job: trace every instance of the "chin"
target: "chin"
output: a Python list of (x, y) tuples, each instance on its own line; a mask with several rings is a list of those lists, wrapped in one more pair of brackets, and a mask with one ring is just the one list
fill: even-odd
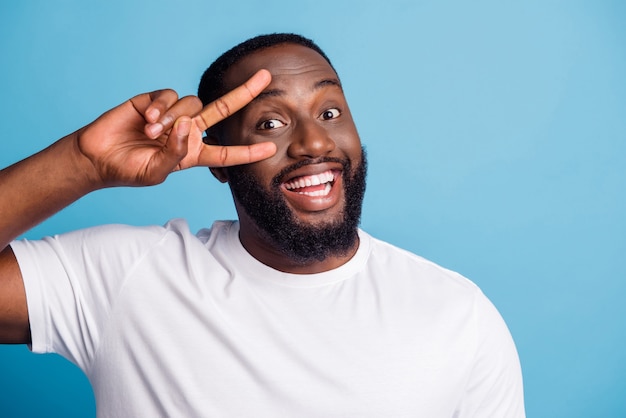
[(264, 188), (250, 172), (243, 167), (229, 167), (230, 186), (239, 210), (243, 210), (246, 216), (255, 226), (260, 239), (295, 262), (322, 261), (330, 257), (345, 256), (353, 251), (358, 241), (358, 228), (365, 188), (366, 166), (365, 152), (363, 159), (353, 172), (348, 161), (343, 173), (341, 189), (337, 190), (333, 205), (320, 211), (304, 211), (297, 206), (291, 204), (279, 187)]

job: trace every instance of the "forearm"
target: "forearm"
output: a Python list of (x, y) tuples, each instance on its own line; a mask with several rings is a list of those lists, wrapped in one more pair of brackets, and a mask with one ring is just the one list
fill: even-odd
[(1, 171), (0, 172), (0, 249), (4, 248), (15, 238), (88, 193), (100, 187), (88, 160), (78, 151), (76, 132), (58, 141), (42, 151)]
[(270, 157), (277, 151), (275, 145), (269, 142), (247, 146), (229, 147), (228, 153), (223, 146), (204, 146), (201, 132), (229, 115), (223, 109), (236, 110), (242, 108), (269, 84), (271, 77), (268, 71), (258, 71), (249, 81), (219, 99), (220, 105), (212, 103), (202, 110), (200, 100), (192, 95), (179, 99), (175, 91), (166, 89), (138, 95), (105, 113), (92, 123), (60, 140), (39, 153), (0, 171), (0, 250), (6, 247), (13, 239), (88, 193), (104, 187), (125, 186), (146, 186), (161, 183), (173, 171), (200, 165), (207, 166), (224, 166), (250, 163)]

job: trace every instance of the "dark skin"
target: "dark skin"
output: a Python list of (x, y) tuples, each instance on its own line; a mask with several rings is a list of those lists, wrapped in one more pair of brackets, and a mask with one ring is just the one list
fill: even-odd
[(261, 71), (243, 85), (203, 108), (199, 99), (191, 96), (181, 98), (172, 90), (161, 90), (136, 96), (104, 114), (90, 124), (56, 142), (41, 152), (0, 171), (0, 311), (0, 343), (29, 343), (31, 339), (25, 291), (20, 269), (9, 243), (18, 236), (86, 194), (102, 188), (118, 186), (146, 186), (161, 183), (171, 172), (197, 166), (224, 166), (251, 163), (273, 155), (276, 147), (270, 142), (240, 147), (228, 147), (203, 144), (201, 132), (244, 106), (268, 85), (271, 77), (267, 71)]
[[(223, 133), (225, 143), (229, 145), (249, 145), (269, 141), (276, 143), (277, 151), (273, 157), (248, 165), (249, 169), (262, 185), (269, 190), (272, 179), (286, 167), (303, 160), (315, 160), (321, 157), (334, 157), (351, 160), (353, 167), (361, 161), (361, 143), (337, 74), (323, 57), (311, 49), (296, 44), (282, 44), (253, 53), (231, 67), (224, 77), (227, 87), (236, 86), (261, 68), (268, 69), (272, 75), (272, 82), (256, 99), (226, 121)], [(342, 164), (325, 162), (307, 165), (286, 175), (280, 189), (289, 207), (299, 220), (305, 223), (317, 225), (340, 219), (345, 203), (345, 194), (341, 177)], [(303, 264), (285, 257), (259, 230), (253, 221), (235, 199), (240, 225), (240, 240), (249, 253), (265, 264), (281, 271), (300, 274), (311, 274), (330, 270), (347, 262), (358, 249), (358, 241), (347, 255), (330, 257), (322, 261), (316, 260)], [(288, 182), (330, 172), (334, 174), (334, 183), (328, 195), (308, 195), (288, 190), (285, 186)], [(225, 169), (211, 168), (214, 175), (222, 182), (228, 181), (228, 175)]]
[[(322, 57), (308, 48), (294, 45), (280, 45), (253, 54), (231, 68), (227, 75), (227, 85), (232, 88), (246, 82), (244, 86), (233, 91), (224, 98), (226, 105), (210, 104), (203, 111), (196, 97), (180, 98), (170, 89), (140, 95), (109, 111), (92, 123), (60, 140), (41, 152), (0, 172), (0, 253), (0, 343), (30, 343), (30, 331), (24, 286), (18, 264), (8, 243), (13, 239), (84, 195), (101, 188), (119, 186), (146, 186), (162, 182), (171, 172), (195, 166), (208, 166), (221, 181), (229, 179), (222, 167), (247, 163), (255, 176), (268, 188), (272, 178), (284, 168), (296, 162), (327, 156), (352, 160), (353, 166), (361, 160), (361, 144), (336, 74)], [(317, 224), (336, 219), (341, 215), (345, 199), (341, 177), (342, 165), (334, 163), (310, 164), (290, 173), (285, 181), (323, 173), (334, 173), (335, 180), (330, 192), (322, 196), (307, 196), (288, 191), (281, 185), (286, 201), (297, 217), (304, 222)], [(253, 222), (235, 201), (241, 222), (241, 240), (246, 249), (260, 261), (279, 270), (295, 273), (315, 273), (330, 270), (347, 262), (357, 249), (358, 242), (348, 254), (302, 265), (287, 258), (264, 239)], [(202, 145), (201, 132), (245, 105), (263, 90), (262, 95), (226, 121), (226, 146)], [(263, 67), (269, 69), (274, 79), (266, 89), (271, 77), (266, 71), (256, 72)]]

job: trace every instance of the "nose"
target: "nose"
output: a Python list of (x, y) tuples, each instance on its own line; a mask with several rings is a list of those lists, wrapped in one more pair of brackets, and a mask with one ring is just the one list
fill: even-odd
[(300, 122), (293, 133), (292, 140), (288, 148), (288, 155), (295, 159), (304, 158), (314, 158), (326, 155), (334, 150), (336, 145), (334, 141), (330, 136), (328, 131), (316, 121), (310, 121), (306, 122)]

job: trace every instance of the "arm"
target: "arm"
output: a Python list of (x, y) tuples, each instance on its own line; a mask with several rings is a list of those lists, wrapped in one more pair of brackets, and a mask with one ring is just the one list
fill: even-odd
[(503, 319), (493, 304), (481, 293), (476, 304), (477, 331), (478, 335), (474, 366), (468, 380), (464, 399), (456, 412), (459, 417), (488, 417), (525, 418), (525, 413), (522, 372), (516, 348), (508, 328)]
[(162, 183), (171, 172), (195, 166), (223, 166), (249, 163), (269, 157), (275, 152), (275, 145), (268, 143), (237, 147), (209, 146), (202, 143), (202, 132), (247, 104), (270, 83), (270, 74), (262, 69), (243, 85), (202, 109), (199, 99), (190, 96), (181, 99), (170, 89), (139, 95), (104, 114), (87, 126), (63, 138), (44, 150), (20, 162), (0, 171), (0, 255), (0, 343), (28, 343), (30, 337), (25, 293), (18, 265), (8, 244), (16, 237), (88, 193), (102, 188), (118, 186), (144, 186)]

